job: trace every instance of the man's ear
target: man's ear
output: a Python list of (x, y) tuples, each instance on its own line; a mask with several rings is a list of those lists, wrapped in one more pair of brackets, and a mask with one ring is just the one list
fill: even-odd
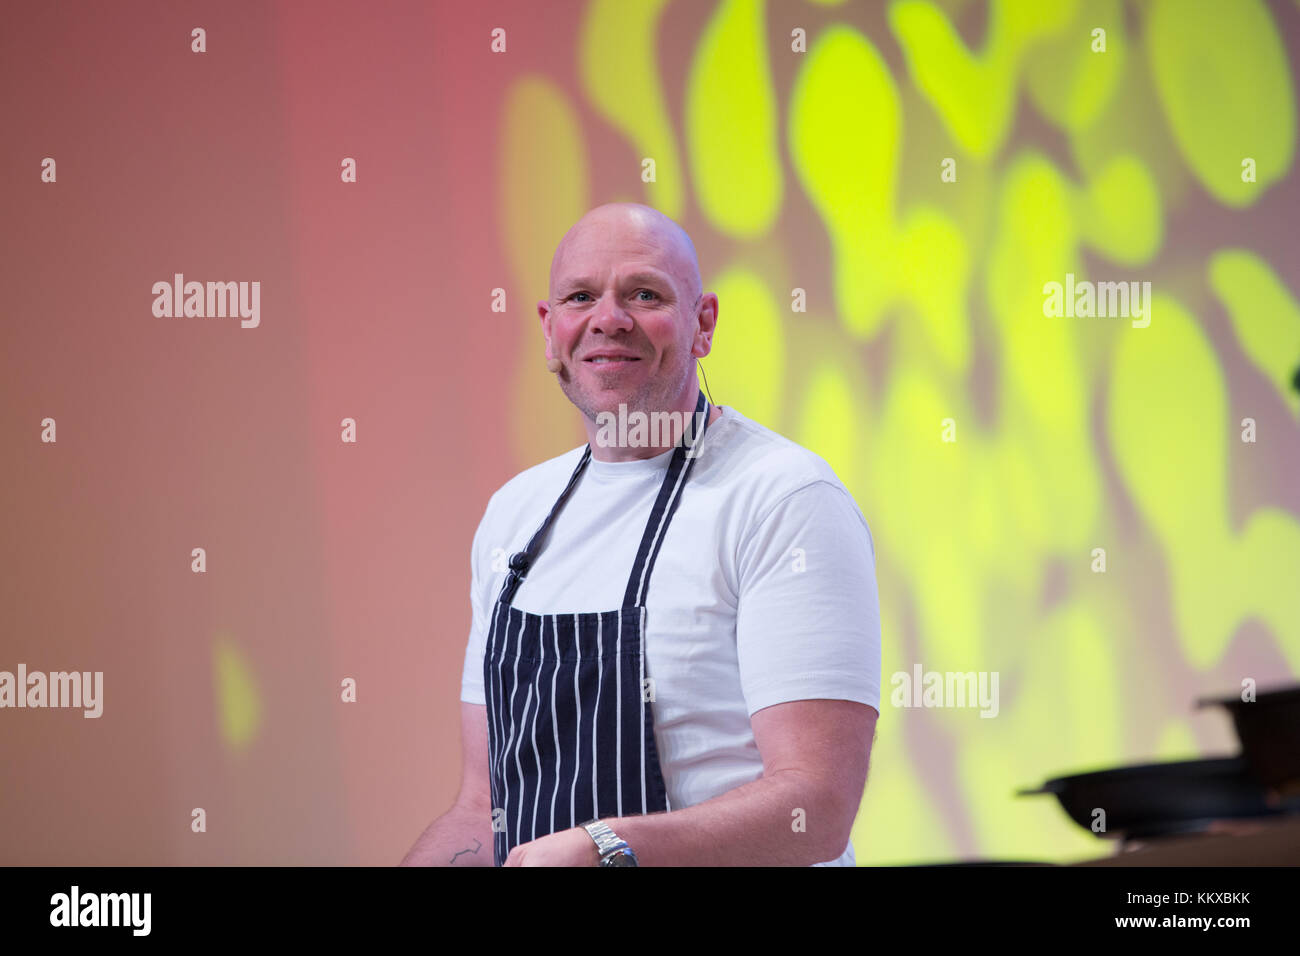
[(717, 325), (718, 302), (716, 294), (708, 293), (702, 295), (697, 316), (698, 328), (693, 342), (692, 353), (695, 357), (700, 358), (707, 356), (711, 350), (713, 334)]
[(707, 333), (701, 332), (697, 334), (692, 350), (692, 355), (697, 358), (702, 358), (708, 356), (711, 350), (711, 336)]
[(541, 326), (546, 343), (546, 356), (549, 358), (553, 357), (550, 350), (551, 326), (549, 315), (550, 311), (550, 303), (546, 300), (542, 300), (537, 303), (537, 308)]

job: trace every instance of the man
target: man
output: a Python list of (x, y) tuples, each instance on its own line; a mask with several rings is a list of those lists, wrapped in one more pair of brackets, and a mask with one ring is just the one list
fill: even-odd
[(679, 226), (648, 206), (616, 202), (589, 211), (562, 239), (551, 265), (549, 299), (538, 304), (548, 366), (583, 417), (589, 443), (518, 474), (491, 497), (472, 549), (472, 618), (462, 680), (463, 781), (456, 804), (431, 824), (402, 862), (406, 865), (854, 865), (850, 833), (865, 784), (880, 695), (880, 637), (873, 545), (868, 524), (824, 460), (728, 407), (710, 406), (697, 383), (695, 360), (709, 354), (718, 314), (718, 296), (704, 293), (693, 243)]

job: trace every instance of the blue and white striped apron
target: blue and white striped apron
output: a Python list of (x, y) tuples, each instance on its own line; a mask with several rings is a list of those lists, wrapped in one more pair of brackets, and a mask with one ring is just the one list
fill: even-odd
[(523, 551), (514, 554), (493, 614), (484, 656), (495, 866), (501, 866), (514, 846), (600, 818), (671, 810), (655, 745), (652, 701), (646, 700), (646, 596), (652, 570), (706, 430), (709, 408), (701, 391), (695, 411), (675, 449), (637, 551), (621, 610), (537, 615), (510, 606), (516, 590), (536, 558), (551, 525), (572, 492), (592, 455), (589, 443), (563, 492)]

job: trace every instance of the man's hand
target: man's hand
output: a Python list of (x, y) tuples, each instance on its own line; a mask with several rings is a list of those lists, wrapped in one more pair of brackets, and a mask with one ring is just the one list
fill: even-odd
[(503, 865), (507, 867), (514, 866), (597, 866), (600, 861), (600, 855), (595, 842), (584, 828), (578, 827), (551, 834), (527, 843), (519, 844), (510, 851)]

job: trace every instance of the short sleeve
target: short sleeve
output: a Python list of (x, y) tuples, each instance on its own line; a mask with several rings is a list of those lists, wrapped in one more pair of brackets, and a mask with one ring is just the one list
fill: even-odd
[(749, 714), (778, 703), (804, 699), (838, 699), (858, 701), (879, 710), (881, 675), (881, 639), (873, 537), (866, 521), (846, 489), (822, 479), (799, 488), (779, 501), (740, 542), (737, 569), (740, 587), (736, 632), (740, 677)]
[(470, 581), (471, 627), (467, 641), (462, 673), (461, 701), (473, 704), (486, 704), (483, 681), (483, 662), (486, 644), (486, 629), (487, 611), (480, 567), (486, 557), (480, 553), (481, 538), (487, 517), (486, 511), (474, 535), (470, 557)]

